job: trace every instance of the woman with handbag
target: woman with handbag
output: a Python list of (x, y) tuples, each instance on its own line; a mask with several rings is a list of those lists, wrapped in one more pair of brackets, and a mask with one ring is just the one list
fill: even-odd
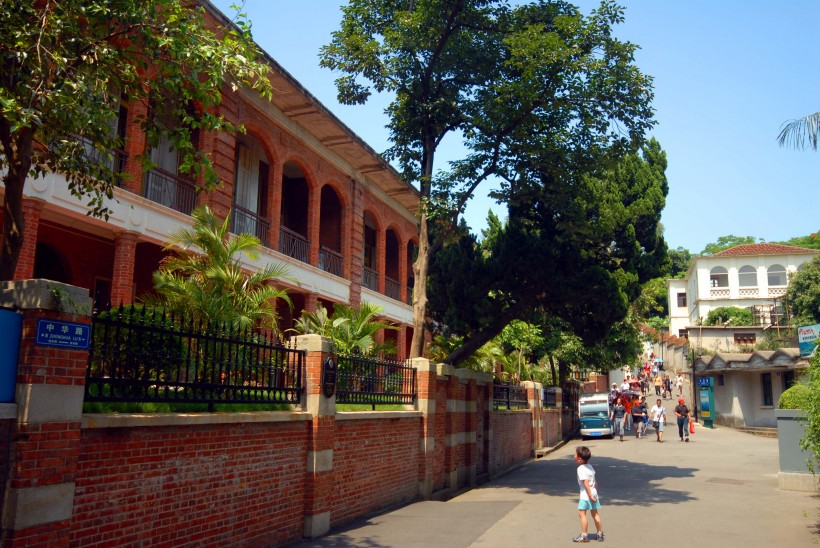
[(624, 439), (624, 430), (627, 412), (625, 407), (622, 402), (622, 398), (617, 398), (610, 414), (610, 421), (613, 427), (613, 435), (619, 435), (621, 443)]

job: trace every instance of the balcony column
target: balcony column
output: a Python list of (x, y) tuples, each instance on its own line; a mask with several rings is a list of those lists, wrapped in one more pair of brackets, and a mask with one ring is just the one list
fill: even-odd
[(131, 122), (147, 115), (148, 108), (146, 102), (139, 100), (131, 100), (128, 104), (128, 121), (124, 146), (127, 157), (121, 184), (122, 188), (138, 195), (142, 195), (143, 175), (143, 170), (140, 156), (145, 153), (146, 145), (146, 137), (139, 125)]
[(45, 201), (35, 198), (24, 197), (22, 201), (23, 215), (25, 224), (23, 234), (23, 246), (21, 247), (14, 275), (14, 280), (19, 280), (30, 279), (34, 277), (35, 259), (40, 220)]
[(400, 360), (403, 360), (407, 358), (406, 348), (407, 332), (407, 326), (401, 326), (398, 331), (396, 339), (397, 351), (397, 355)]
[(346, 212), (349, 235), (347, 240), (348, 244), (343, 250), (346, 266), (350, 269), (345, 271), (350, 282), (350, 295), (349, 299), (352, 306), (358, 306), (361, 301), (361, 295), (363, 264), (364, 236), (364, 195), (357, 180), (351, 179), (351, 207)]
[(410, 243), (408, 239), (404, 246), (399, 246), (398, 256), (399, 264), (399, 301), (406, 302), (407, 290), (407, 267), (408, 269), (407, 260), (407, 249)]
[(310, 185), (309, 192), (308, 228), (307, 235), (309, 242), (309, 265), (318, 266), (318, 259), (320, 242), (321, 202), (321, 192), (318, 184), (314, 185)]
[(304, 311), (310, 313), (315, 313), (317, 309), (318, 301), (318, 293), (313, 292), (305, 294), (304, 300)]
[(133, 303), (134, 283), (134, 270), (137, 244), (139, 239), (139, 233), (125, 231), (118, 234), (115, 239), (115, 250), (112, 276), (111, 301), (112, 306), (127, 305)]
[(384, 296), (386, 289), (386, 231), (381, 226), (377, 234), (377, 291)]
[(280, 250), (281, 209), (282, 193), (282, 179), (283, 175), (281, 162), (275, 161), (271, 167), (268, 184), (268, 211), (264, 213), (269, 217), (271, 221), (268, 233), (268, 240), (270, 249)]

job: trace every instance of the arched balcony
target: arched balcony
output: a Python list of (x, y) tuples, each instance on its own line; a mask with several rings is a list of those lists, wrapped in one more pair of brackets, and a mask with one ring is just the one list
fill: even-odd
[(290, 161), (283, 165), (282, 186), (281, 217), (282, 221), (280, 234), (279, 251), (288, 256), (305, 263), (310, 263), (310, 242), (308, 236), (308, 219), (310, 191), (306, 177), (298, 166)]
[(344, 258), (342, 254), (343, 244), (343, 224), (344, 212), (341, 201), (333, 187), (326, 184), (321, 190), (320, 203), (319, 257), (318, 268), (340, 277), (344, 276)]
[(388, 229), (386, 233), (385, 244), (385, 295), (400, 302), (401, 298), (401, 290), (399, 260), (399, 240), (396, 232), (392, 229)]
[(270, 165), (264, 150), (260, 143), (251, 137), (245, 137), (237, 142), (235, 154), (235, 165), (233, 207), (231, 223), (231, 231), (236, 234), (245, 233), (256, 236), (264, 246), (268, 246), (268, 232), (270, 228), (270, 222), (268, 205)]

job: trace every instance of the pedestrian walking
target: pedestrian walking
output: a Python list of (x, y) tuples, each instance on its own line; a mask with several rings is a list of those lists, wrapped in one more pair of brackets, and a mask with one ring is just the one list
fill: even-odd
[(677, 390), (678, 394), (676, 394), (680, 397), (681, 397), (683, 393), (683, 376), (679, 373), (677, 373), (675, 382), (675, 386)]
[(622, 398), (618, 397), (615, 402), (610, 413), (610, 421), (613, 427), (613, 435), (620, 435), (620, 441), (623, 442), (624, 438), (624, 429), (625, 425), (626, 409), (622, 402)]
[(645, 419), (647, 411), (645, 401), (645, 397), (641, 397), (641, 401), (636, 400), (632, 404), (632, 419), (635, 430), (635, 434), (636, 438), (642, 439), (645, 428)]
[(674, 412), (677, 418), (677, 422), (680, 441), (689, 442), (689, 424), (690, 412), (688, 408), (685, 404), (685, 398), (678, 398), (678, 405), (674, 408)]
[(653, 427), (656, 432), (657, 441), (663, 444), (663, 434), (666, 417), (666, 411), (661, 399), (658, 399), (650, 411), (650, 416), (653, 423)]
[(578, 508), (581, 525), (581, 534), (573, 538), (573, 542), (588, 543), (588, 520), (585, 512), (589, 511), (595, 524), (597, 533), (597, 541), (604, 541), (604, 535), (599, 511), (601, 507), (597, 487), (596, 474), (594, 469), (589, 463), (591, 452), (587, 446), (580, 446), (576, 448), (574, 460), (578, 463), (577, 473), (577, 479), (579, 487), (579, 501)]
[(661, 396), (661, 390), (662, 380), (659, 374), (656, 374), (653, 382), (655, 390), (655, 395), (657, 396)]
[(666, 399), (672, 399), (671, 379), (670, 379), (668, 374), (665, 374), (663, 379), (664, 397)]

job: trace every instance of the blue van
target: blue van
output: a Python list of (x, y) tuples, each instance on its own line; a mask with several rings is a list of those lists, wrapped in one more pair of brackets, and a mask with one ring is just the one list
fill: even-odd
[(610, 420), (609, 393), (595, 393), (591, 394), (580, 395), (579, 401), (580, 433), (582, 437), (601, 437), (605, 436), (612, 437), (613, 433), (613, 429)]

